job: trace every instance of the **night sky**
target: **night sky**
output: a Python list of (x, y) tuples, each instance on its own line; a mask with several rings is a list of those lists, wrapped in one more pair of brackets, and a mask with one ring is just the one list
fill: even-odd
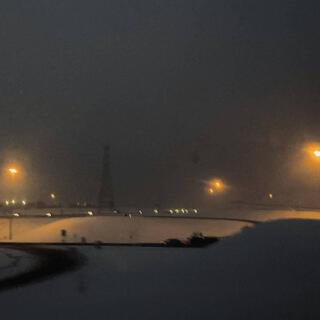
[[(240, 197), (244, 190), (256, 190), (263, 193), (271, 188), (285, 192), (291, 188), (294, 180), (288, 172), (287, 163), (292, 151), (305, 140), (320, 140), (319, 76), (320, 72), (320, 1), (276, 0), (192, 0), (89, 1), (43, 0), (2, 0), (0, 14), (0, 145), (1, 159), (4, 164), (12, 159), (21, 163), (26, 169), (26, 180), (18, 195), (32, 199), (45, 199), (50, 192), (55, 192), (62, 201), (96, 201), (100, 178), (103, 146), (108, 143), (111, 147), (113, 179), (117, 203), (125, 205), (152, 205), (158, 202), (179, 204), (190, 197), (196, 199), (202, 191), (202, 181), (213, 176), (223, 177), (232, 187), (233, 193)], [(2, 182), (0, 199), (6, 198), (6, 187)]]

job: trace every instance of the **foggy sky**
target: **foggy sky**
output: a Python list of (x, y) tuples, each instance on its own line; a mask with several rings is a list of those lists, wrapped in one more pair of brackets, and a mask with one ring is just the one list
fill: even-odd
[[(63, 200), (78, 201), (94, 201), (99, 184), (103, 144), (111, 144), (113, 174), (117, 203), (149, 205), (163, 199), (174, 202), (190, 192), (198, 181), (218, 175), (224, 177), (236, 188), (261, 188), (276, 184), (285, 188), (286, 178), (274, 170), (283, 166), (282, 162), (289, 149), (307, 139), (317, 140), (319, 136), (319, 107), (320, 5), (318, 1), (274, 0), (263, 1), (247, 0), (213, 1), (209, 0), (159, 1), (154, 0), (32, 1), (2, 0), (0, 14), (0, 148), (3, 160), (14, 156), (25, 165), (28, 175), (24, 193), (31, 199), (42, 198), (54, 190)], [(196, 153), (200, 162), (194, 166), (191, 158)], [(7, 190), (2, 186), (2, 199)]]

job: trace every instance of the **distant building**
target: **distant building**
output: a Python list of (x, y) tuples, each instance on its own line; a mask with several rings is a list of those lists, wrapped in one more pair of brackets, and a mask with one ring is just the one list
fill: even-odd
[(100, 191), (99, 194), (98, 203), (99, 207), (104, 208), (114, 208), (114, 197), (112, 180), (110, 170), (110, 150), (109, 146), (104, 147), (103, 163), (101, 181)]

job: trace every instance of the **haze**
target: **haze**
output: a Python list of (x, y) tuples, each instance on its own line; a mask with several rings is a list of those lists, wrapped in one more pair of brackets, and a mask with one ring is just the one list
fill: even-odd
[[(55, 191), (63, 201), (95, 201), (100, 180), (102, 151), (105, 144), (111, 145), (112, 172), (117, 203), (125, 205), (152, 205), (161, 201), (168, 203), (181, 203), (191, 197), (197, 202), (205, 201), (200, 195), (202, 191), (201, 181), (216, 176), (225, 178), (233, 187), (235, 198), (240, 198), (244, 190), (297, 192), (296, 186), (288, 188), (288, 181), (296, 181), (289, 174), (291, 154), (303, 141), (316, 140), (319, 135), (319, 13), (320, 5), (318, 1), (255, 1), (251, 0), (209, 1), (149, 1), (83, 1), (26, 1), (2, 0), (0, 16), (0, 91), (0, 145), (3, 164), (12, 160), (21, 162), (27, 172), (25, 185), (20, 194), (32, 199), (40, 199)], [(317, 185), (306, 186), (315, 192)]]

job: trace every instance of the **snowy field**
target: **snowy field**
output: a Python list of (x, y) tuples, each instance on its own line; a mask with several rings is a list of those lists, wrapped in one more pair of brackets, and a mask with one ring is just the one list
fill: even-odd
[[(320, 220), (294, 220), (263, 223), (239, 233), (205, 249), (118, 247), (102, 247), (101, 249), (77, 246), (77, 250), (87, 258), (86, 264), (79, 270), (61, 275), (57, 278), (2, 292), (0, 302), (2, 316), (11, 319), (94, 319), (286, 319), (319, 319), (320, 271), (318, 263), (320, 252)], [(59, 250), (70, 250), (66, 248), (59, 248)]]
[[(18, 218), (13, 220), (12, 225), (13, 242), (35, 242), (46, 243), (67, 242), (80, 242), (84, 240), (88, 242), (129, 243), (159, 243), (171, 238), (185, 239), (189, 237), (195, 232), (202, 232), (204, 235), (222, 237), (230, 235), (240, 231), (243, 227), (251, 225), (250, 223), (230, 221), (203, 219), (183, 219), (136, 217), (131, 218), (127, 217), (91, 217), (58, 219), (38, 218)], [(0, 220), (0, 237), (1, 241), (8, 241), (9, 226), (7, 218)], [(67, 234), (64, 238), (61, 235), (61, 230), (66, 230)]]
[[(12, 241), (17, 242), (53, 243), (62, 242), (95, 242), (97, 241), (111, 243), (159, 243), (171, 238), (187, 239), (195, 232), (202, 232), (205, 236), (220, 237), (224, 237), (233, 235), (239, 232), (245, 227), (253, 226), (250, 221), (261, 222), (282, 219), (320, 219), (320, 212), (296, 211), (231, 211), (212, 213), (201, 212), (205, 216), (211, 216), (213, 218), (218, 218), (234, 219), (234, 221), (228, 220), (222, 220), (206, 219), (194, 217), (190, 218), (184, 217), (175, 218), (171, 217), (150, 217), (132, 216), (131, 218), (127, 216), (104, 216), (61, 218), (30, 218), (20, 217), (11, 219), (12, 225)], [(0, 241), (9, 242), (9, 219), (0, 219)], [(66, 237), (61, 237), (61, 230), (66, 230)]]

